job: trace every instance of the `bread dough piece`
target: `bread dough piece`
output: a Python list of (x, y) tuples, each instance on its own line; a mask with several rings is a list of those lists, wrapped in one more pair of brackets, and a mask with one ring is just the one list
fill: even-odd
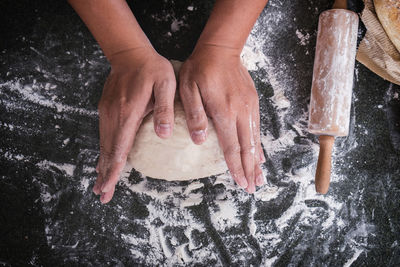
[(400, 0), (374, 0), (375, 9), (379, 19), (389, 38), (400, 53)]
[[(208, 119), (207, 140), (201, 145), (197, 145), (192, 142), (186, 123), (184, 110), (177, 94), (174, 106), (175, 119), (173, 133), (171, 137), (167, 139), (162, 139), (155, 134), (153, 120), (153, 113), (149, 114), (143, 121), (138, 131), (132, 148), (128, 157), (128, 162), (132, 167), (146, 176), (159, 179), (164, 179), (170, 181), (180, 181), (206, 177), (219, 174), (226, 172), (227, 168), (222, 151), (219, 146), (217, 136), (212, 121)], [(177, 61), (172, 61), (176, 75), (182, 63)]]

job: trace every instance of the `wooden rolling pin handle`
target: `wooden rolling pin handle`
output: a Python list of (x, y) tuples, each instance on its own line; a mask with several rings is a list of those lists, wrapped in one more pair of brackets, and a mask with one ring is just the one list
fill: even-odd
[(347, 9), (347, 0), (335, 0), (335, 1), (332, 8), (335, 9)]
[(317, 193), (326, 194), (328, 191), (330, 182), (331, 168), (331, 161), (332, 151), (335, 139), (335, 137), (333, 136), (322, 135), (319, 137), (320, 147), (319, 156), (317, 166), (315, 180), (315, 185)]

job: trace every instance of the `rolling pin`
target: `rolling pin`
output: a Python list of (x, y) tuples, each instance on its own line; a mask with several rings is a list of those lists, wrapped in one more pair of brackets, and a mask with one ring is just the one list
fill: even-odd
[(353, 82), (359, 19), (357, 14), (347, 9), (347, 0), (336, 0), (331, 10), (324, 11), (319, 18), (317, 41), (314, 64), (309, 114), (309, 119), (308, 128), (309, 132), (319, 136), (320, 149), (315, 178), (315, 186), (318, 193), (326, 194), (329, 188), (331, 169), (331, 157), (335, 139), (338, 136), (347, 136), (349, 131), (349, 125)]

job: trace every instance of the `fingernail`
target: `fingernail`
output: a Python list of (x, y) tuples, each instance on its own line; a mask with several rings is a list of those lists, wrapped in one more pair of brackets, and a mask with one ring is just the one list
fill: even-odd
[(253, 186), (249, 187), (248, 186), (247, 191), (248, 193), (253, 194), (255, 191), (255, 187)]
[(261, 163), (265, 163), (266, 160), (264, 154), (262, 150), (260, 153), (260, 161)]
[(104, 184), (101, 188), (101, 192), (104, 193), (108, 192), (108, 190), (109, 192), (111, 188), (109, 188), (111, 187), (106, 185), (108, 184)]
[(255, 187), (254, 180), (250, 180), (250, 182), (248, 182), (247, 192), (251, 194), (255, 192)]
[(256, 180), (255, 182), (255, 178), (254, 176), (250, 176), (248, 180), (248, 183), (247, 192), (251, 194), (254, 193), (256, 188), (255, 189), (256, 185), (255, 184)]
[(239, 179), (239, 185), (244, 188), (247, 188), (248, 186), (248, 185), (247, 181), (245, 177), (241, 177), (243, 178)]
[(197, 131), (193, 131), (191, 135), (192, 139), (195, 143), (201, 143), (205, 141), (206, 139), (206, 134), (204, 130), (201, 130)]
[(160, 123), (159, 125), (158, 123), (157, 129), (157, 133), (164, 136), (169, 136), (171, 133), (171, 128), (170, 124), (166, 124)]
[(102, 194), (100, 198), (100, 202), (103, 204), (105, 204), (104, 197), (105, 199), (105, 194)]
[(95, 184), (92, 191), (93, 191), (94, 194), (99, 195), (99, 188), (97, 184)]

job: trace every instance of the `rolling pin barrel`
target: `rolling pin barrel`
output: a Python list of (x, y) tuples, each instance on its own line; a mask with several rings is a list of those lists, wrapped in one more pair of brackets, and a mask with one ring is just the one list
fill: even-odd
[[(319, 22), (311, 92), (309, 122), (308, 126), (309, 132), (320, 136), (320, 144), (321, 148), (320, 153), (316, 176), (316, 191), (322, 193), (326, 193), (329, 186), (331, 163), (331, 152), (335, 136), (348, 136), (355, 60), (358, 26), (358, 15), (351, 11), (343, 9), (333, 9), (325, 11), (320, 15)], [(340, 8), (346, 5), (345, 1), (336, 1), (333, 8)]]

